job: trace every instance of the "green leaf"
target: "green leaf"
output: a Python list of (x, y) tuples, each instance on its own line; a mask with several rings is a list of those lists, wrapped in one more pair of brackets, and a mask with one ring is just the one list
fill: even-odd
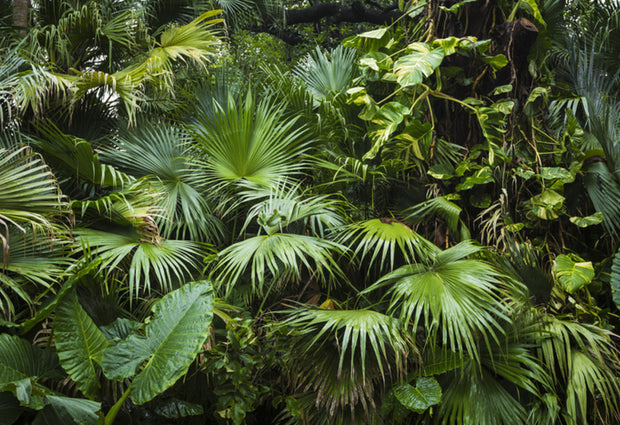
[(386, 33), (387, 32), (387, 28), (385, 27), (374, 30), (358, 34), (358, 37), (363, 38), (377, 39), (377, 40), (382, 38)]
[(371, 159), (375, 157), (385, 142), (389, 140), (391, 135), (395, 132), (405, 116), (409, 114), (409, 108), (398, 102), (389, 102), (381, 107), (374, 115), (372, 119), (373, 125), (376, 129), (371, 133), (376, 142), (371, 149), (364, 155), (363, 159)]
[(588, 285), (592, 280), (594, 276), (594, 270), (591, 262), (585, 262), (583, 261), (575, 262), (570, 256), (561, 254), (555, 259), (554, 270), (556, 275), (564, 290), (570, 294), (571, 294)]
[(82, 425), (96, 425), (99, 418), (98, 412), (101, 408), (100, 403), (95, 402), (88, 400), (65, 397), (47, 396), (46, 399), (47, 405), (36, 417), (32, 425), (67, 425), (71, 424)]
[(394, 388), (394, 393), (399, 402), (410, 410), (418, 413), (422, 413), (431, 406), (439, 404), (441, 401), (442, 392), (439, 384), (433, 377), (423, 377), (417, 380), (416, 388), (409, 384), (400, 385)]
[(108, 325), (100, 327), (100, 329), (103, 334), (109, 341), (113, 341), (114, 339), (118, 339), (122, 340), (127, 338), (130, 334), (141, 327), (142, 323), (132, 320), (123, 318), (119, 318), (115, 320), (115, 321)]
[(452, 13), (456, 13), (461, 7), (468, 3), (470, 3), (477, 0), (462, 0), (458, 2), (457, 2), (450, 7), (448, 8), (444, 6), (440, 6), (440, 9), (446, 12)]
[(0, 337), (0, 385), (18, 381), (28, 378), (36, 379), (46, 377), (57, 377), (58, 359), (54, 353), (33, 346), (28, 342), (16, 336), (11, 336), (3, 333)]
[(20, 405), (18, 401), (13, 395), (8, 392), (0, 392), (0, 425), (12, 425), (18, 418), (24, 410)]
[(100, 362), (103, 351), (108, 345), (108, 341), (79, 303), (75, 290), (68, 292), (60, 299), (56, 309), (54, 325), (55, 344), (61, 364), (83, 394), (90, 398), (95, 398), (100, 388), (100, 383), (98, 379), (95, 363)]
[(484, 62), (488, 64), (496, 71), (504, 67), (508, 64), (508, 59), (502, 54), (497, 54), (499, 55), (491, 56), (483, 56), (481, 57)]
[(201, 348), (208, 335), (209, 325), (212, 319), (213, 299), (211, 282), (201, 281), (195, 283), (187, 284), (179, 289), (169, 293), (153, 306), (153, 318), (145, 327), (146, 336), (131, 334), (127, 339), (107, 349), (103, 354), (102, 365), (105, 375), (110, 379), (121, 379), (133, 376), (141, 365), (147, 361), (143, 368), (134, 379), (130, 387), (132, 401), (136, 404), (142, 404), (149, 401), (175, 383), (186, 371)]
[(543, 87), (537, 87), (532, 90), (524, 107), (524, 113), (529, 116), (533, 116), (539, 112), (544, 108), (547, 103), (549, 95), (548, 90)]
[(611, 278), (610, 282), (612, 290), (613, 300), (617, 307), (620, 308), (620, 251), (619, 249), (614, 257), (612, 265), (611, 274)]
[(567, 169), (560, 167), (543, 167), (540, 174), (543, 179), (548, 180), (553, 180), (555, 179), (563, 181), (565, 183), (570, 183), (574, 181), (574, 176)]
[(154, 410), (160, 416), (171, 419), (176, 419), (191, 416), (203, 415), (203, 409), (202, 405), (173, 398), (158, 402)]
[(559, 217), (558, 212), (562, 208), (565, 197), (551, 189), (547, 189), (540, 194), (533, 197), (529, 200), (529, 208), (531, 213), (540, 218), (546, 220), (551, 220)]
[(496, 87), (493, 92), (494, 95), (500, 95), (498, 94), (508, 93), (512, 91), (513, 87), (511, 84), (507, 84), (509, 85), (504, 85)]
[(585, 217), (580, 217), (576, 216), (574, 217), (570, 217), (570, 222), (582, 228), (588, 227), (592, 225), (596, 225), (601, 223), (603, 219), (603, 215), (600, 211), (593, 214)]
[(444, 51), (441, 47), (431, 50), (427, 44), (418, 42), (409, 45), (407, 49), (413, 53), (402, 57), (397, 60), (394, 67), (397, 81), (403, 87), (413, 86), (421, 83), (425, 77), (430, 76), (441, 63), (445, 55)]

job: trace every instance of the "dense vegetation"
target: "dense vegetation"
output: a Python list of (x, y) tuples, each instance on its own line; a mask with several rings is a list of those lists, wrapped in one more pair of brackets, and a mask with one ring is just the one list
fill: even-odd
[[(374, 3), (291, 5), (265, 1), (35, 0), (27, 18), (23, 13), (25, 1), (0, 1), (0, 326), (0, 424), (410, 424), (620, 424), (619, 340), (620, 249), (620, 5), (617, 1), (557, 0), (413, 0), (392, 5)], [(330, 9), (331, 20), (318, 13)]]

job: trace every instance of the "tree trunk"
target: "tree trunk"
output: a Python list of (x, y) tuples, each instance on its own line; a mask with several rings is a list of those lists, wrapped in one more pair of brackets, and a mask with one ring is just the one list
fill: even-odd
[(21, 33), (25, 35), (28, 33), (29, 23), (29, 18), (30, 0), (13, 0), (13, 23), (14, 27), (18, 28)]

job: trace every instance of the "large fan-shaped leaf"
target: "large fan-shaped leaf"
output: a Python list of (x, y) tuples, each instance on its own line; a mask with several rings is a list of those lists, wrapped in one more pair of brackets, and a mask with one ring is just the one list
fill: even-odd
[[(67, 205), (58, 188), (55, 178), (40, 156), (34, 153), (28, 146), (11, 150), (0, 148), (0, 225), (6, 230), (9, 222), (19, 226), (33, 226), (45, 230), (55, 227), (52, 218), (59, 216), (66, 209)], [(6, 240), (2, 239), (2, 249), (9, 249), (5, 246)], [(5, 234), (4, 229), (0, 235)]]
[(206, 182), (212, 184), (220, 184), (236, 182), (244, 179), (263, 186), (268, 186), (283, 176), (289, 176), (301, 173), (304, 164), (298, 158), (309, 147), (304, 139), (304, 128), (295, 126), (296, 119), (284, 120), (284, 107), (275, 104), (268, 98), (256, 103), (253, 94), (249, 93), (243, 102), (236, 101), (230, 96), (227, 105), (217, 105), (217, 111), (214, 117), (204, 115), (198, 116), (198, 124), (189, 129), (205, 154), (204, 162)]
[(344, 231), (339, 242), (349, 246), (353, 250), (355, 255), (359, 255), (361, 260), (369, 257), (370, 261), (368, 268), (369, 272), (375, 265), (381, 271), (392, 271), (396, 265), (416, 261), (429, 262), (439, 249), (400, 221), (393, 219), (373, 219), (349, 225)]
[(136, 404), (142, 404), (152, 399), (172, 385), (183, 375), (200, 350), (208, 335), (209, 325), (212, 319), (213, 297), (211, 284), (207, 280), (189, 284), (164, 296), (153, 308), (154, 317), (145, 327), (146, 336), (131, 334), (128, 338), (107, 349), (104, 353), (102, 363), (105, 375), (111, 379), (121, 379), (133, 376), (141, 365), (146, 362), (144, 367), (133, 380), (130, 388), (132, 401)]
[(163, 237), (170, 238), (175, 232), (177, 239), (187, 232), (192, 240), (218, 240), (222, 230), (213, 215), (205, 193), (201, 193), (192, 183), (191, 175), (197, 170), (192, 169), (187, 159), (187, 151), (189, 135), (179, 127), (165, 123), (157, 123), (140, 120), (136, 127), (120, 131), (115, 148), (102, 149), (101, 158), (107, 162), (116, 166), (121, 170), (135, 177), (147, 177), (150, 186), (154, 186), (164, 196), (159, 196), (155, 203), (162, 211), (162, 217), (155, 217)]
[(72, 379), (76, 382), (77, 386), (87, 397), (94, 398), (100, 386), (97, 377), (95, 363), (99, 362), (104, 349), (108, 346), (108, 341), (81, 306), (74, 289), (61, 297), (57, 306), (54, 324), (55, 344), (61, 364)]
[(303, 81), (317, 104), (323, 101), (330, 101), (337, 95), (344, 92), (352, 85), (355, 69), (354, 64), (356, 55), (355, 50), (338, 46), (327, 55), (321, 51), (319, 47), (304, 60), (299, 63), (293, 72), (295, 76)]
[(311, 273), (314, 272), (320, 280), (333, 280), (338, 276), (342, 278), (343, 274), (333, 257), (333, 253), (343, 252), (347, 249), (342, 245), (325, 239), (304, 235), (280, 233), (256, 236), (236, 243), (221, 251), (219, 255), (220, 261), (214, 272), (220, 282), (226, 283), (229, 290), (236, 283), (244, 272), (249, 272), (254, 293), (261, 294), (266, 283), (271, 279), (285, 283), (289, 280), (297, 282), (300, 278), (304, 269)]
[(285, 328), (290, 331), (283, 343), (291, 347), (286, 358), (290, 361), (291, 380), (296, 390), (312, 391), (311, 402), (301, 407), (305, 414), (312, 416), (314, 409), (319, 409), (318, 414), (330, 419), (327, 423), (331, 423), (356, 406), (360, 405), (370, 423), (374, 417), (374, 394), (382, 389), (381, 383), (392, 382), (402, 378), (405, 371), (408, 355), (413, 350), (412, 345), (400, 329), (397, 320), (392, 317), (370, 310), (316, 310), (298, 309), (293, 316), (284, 322)]
[(463, 258), (476, 252), (481, 249), (468, 242), (463, 242), (436, 255), (435, 262), (428, 265), (416, 264), (404, 266), (386, 275), (363, 292), (367, 292), (385, 286), (390, 287), (386, 295), (392, 296), (388, 314), (398, 313), (404, 322), (411, 322), (413, 329), (417, 329), (418, 324), (423, 324), (432, 340), (439, 336), (443, 345), (447, 344), (452, 351), (465, 351), (476, 359), (479, 355), (478, 342), (481, 336), (487, 346), (490, 340), (496, 340), (503, 331), (500, 325), (500, 319), (506, 319), (506, 308), (500, 303), (499, 286), (499, 273), (491, 266), (483, 261)]
[(198, 260), (204, 253), (204, 247), (190, 241), (178, 240), (145, 241), (134, 232), (130, 234), (121, 234), (85, 229), (74, 232), (80, 236), (81, 250), (92, 249), (92, 254), (97, 256), (93, 259), (100, 261), (99, 269), (107, 276), (111, 276), (117, 273), (128, 276), (129, 287), (131, 292), (137, 294), (142, 290), (150, 291), (153, 276), (163, 290), (170, 290), (174, 283), (188, 278), (198, 267)]

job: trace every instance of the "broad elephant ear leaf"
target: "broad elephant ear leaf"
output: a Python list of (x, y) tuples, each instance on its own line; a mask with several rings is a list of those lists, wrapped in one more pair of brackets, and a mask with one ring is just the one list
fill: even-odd
[(427, 409), (432, 406), (440, 403), (442, 392), (439, 384), (433, 377), (421, 377), (417, 382), (415, 387), (409, 384), (403, 384), (394, 388), (394, 394), (400, 403), (410, 410), (418, 413), (422, 413)]
[(28, 342), (16, 336), (11, 336), (3, 333), (0, 337), (0, 385), (2, 385), (30, 378), (36, 379), (46, 377), (58, 377), (58, 359), (56, 354), (33, 346)]
[(52, 396), (46, 396), (46, 406), (39, 413), (31, 425), (65, 425), (69, 424), (92, 425), (97, 424), (99, 417), (97, 413), (101, 408), (101, 404), (93, 401), (75, 398)]
[(57, 305), (54, 323), (55, 343), (61, 365), (75, 382), (82, 393), (90, 398), (94, 398), (101, 387), (97, 376), (95, 363), (100, 362), (103, 351), (109, 344), (105, 336), (97, 327), (79, 303), (75, 290), (71, 290), (62, 297)]
[(130, 387), (132, 401), (139, 405), (147, 402), (174, 384), (186, 371), (206, 340), (213, 313), (213, 296), (211, 282), (201, 281), (186, 285), (168, 294), (155, 304), (152, 310), (154, 317), (145, 327), (146, 336), (131, 334), (128, 338), (109, 348), (103, 354), (102, 365), (105, 375), (110, 379), (122, 379), (132, 377), (138, 368), (146, 361), (146, 365), (135, 377)]

